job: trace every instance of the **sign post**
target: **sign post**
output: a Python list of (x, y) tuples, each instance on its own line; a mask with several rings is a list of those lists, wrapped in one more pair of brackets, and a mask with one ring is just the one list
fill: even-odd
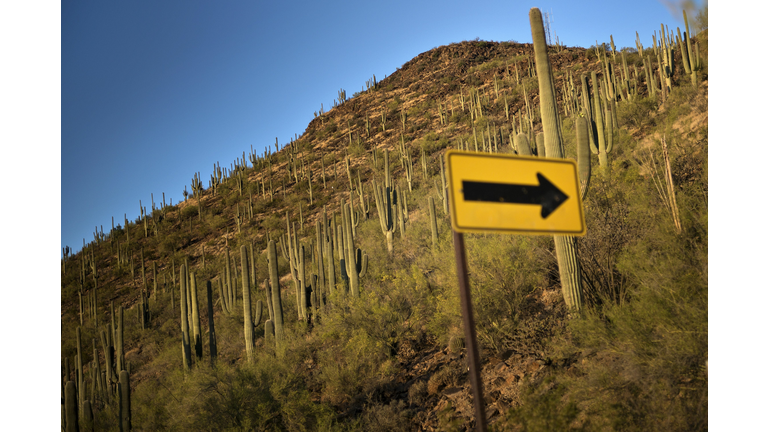
[(458, 279), (460, 291), (460, 299), (465, 337), (469, 370), (470, 383), (472, 388), (476, 422), (476, 430), (484, 432), (487, 428), (487, 422), (485, 415), (482, 386), (482, 382), (479, 365), (479, 352), (478, 348), (470, 293), (469, 288), (463, 233), (453, 230), (453, 236)]
[(504, 155), (450, 150), (446, 154), (451, 222), (452, 226), (461, 305), (476, 420), (476, 430), (485, 432), (487, 428), (484, 407), (479, 355), (468, 278), (463, 232), (480, 232), (540, 235), (562, 234), (579, 236), (587, 233), (580, 193), (577, 165), (573, 160)]

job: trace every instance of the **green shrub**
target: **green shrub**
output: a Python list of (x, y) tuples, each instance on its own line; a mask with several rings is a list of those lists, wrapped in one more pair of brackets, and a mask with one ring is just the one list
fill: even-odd
[(187, 230), (176, 230), (163, 236), (158, 246), (158, 247), (162, 255), (168, 256), (173, 254), (190, 244), (191, 237)]
[[(363, 141), (354, 141), (348, 145), (348, 154), (353, 158), (357, 158), (361, 157), (365, 155), (366, 151), (365, 145)], [(317, 183), (318, 178), (315, 178), (315, 182)], [(319, 187), (316, 184), (314, 187), (315, 188)], [(322, 181), (321, 177), (319, 181)]]
[(363, 425), (363, 430), (373, 432), (406, 431), (410, 431), (414, 429), (410, 419), (414, 413), (407, 409), (405, 402), (402, 400), (393, 400), (388, 403), (380, 403), (369, 406), (365, 409), (362, 415)]
[[(192, 372), (185, 375), (180, 372), (170, 374), (171, 383), (144, 386), (135, 396), (137, 405), (153, 411), (153, 413), (141, 413), (136, 420), (156, 430), (225, 430), (229, 429), (248, 430), (328, 430), (333, 420), (332, 412), (325, 406), (312, 402), (302, 379), (281, 362), (276, 362), (268, 356), (260, 355), (253, 364), (231, 366), (220, 363), (212, 367), (205, 362), (198, 364)], [(169, 398), (169, 389), (174, 389)], [(142, 421), (145, 417), (153, 421)]]
[(427, 381), (417, 381), (409, 387), (408, 394), (408, 401), (410, 405), (419, 405), (423, 404), (428, 396), (427, 385)]
[(218, 231), (222, 229), (227, 225), (227, 221), (225, 220), (224, 216), (220, 215), (215, 215), (210, 218), (209, 223), (213, 229), (217, 230)]
[(617, 105), (617, 116), (620, 127), (625, 125), (636, 128), (641, 128), (654, 125), (654, 120), (657, 107), (657, 103), (655, 97), (638, 97), (629, 102), (622, 102)]
[(549, 238), (521, 236), (497, 235), (486, 235), (482, 237), (472, 235), (465, 236), (469, 271), (472, 275), (471, 282), (477, 334), (480, 345), (493, 352), (502, 352), (507, 348), (521, 320), (525, 315), (524, 307), (531, 293), (546, 286), (547, 266), (551, 260), (547, 252)]
[(460, 385), (466, 381), (467, 372), (464, 366), (454, 362), (446, 364), (432, 375), (427, 382), (427, 392), (431, 395), (437, 395), (444, 387), (454, 387)]
[(182, 219), (188, 219), (198, 215), (198, 208), (196, 200), (194, 200), (189, 202), (191, 203), (182, 209), (181, 214)]
[(431, 155), (436, 152), (444, 148), (448, 147), (450, 143), (448, 139), (445, 135), (438, 135), (437, 133), (430, 131), (420, 140), (416, 141), (421, 149), (423, 149), (427, 155)]
[(539, 387), (527, 387), (521, 401), (521, 405), (508, 411), (507, 416), (496, 424), (494, 430), (511, 430), (520, 429), (528, 431), (551, 431), (584, 430), (581, 425), (575, 424), (579, 411), (576, 403), (569, 400), (563, 402), (566, 390), (563, 386), (559, 386), (548, 383)]

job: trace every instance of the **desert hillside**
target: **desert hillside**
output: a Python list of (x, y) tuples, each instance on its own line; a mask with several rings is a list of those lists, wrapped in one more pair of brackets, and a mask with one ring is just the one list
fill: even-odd
[[(372, 77), (357, 90), (340, 90), (335, 105), (317, 113), (301, 135), (256, 154), (245, 148), (241, 159), (222, 163), (210, 179), (191, 172), (187, 200), (172, 206), (155, 199), (138, 220), (117, 221), (76, 254), (64, 253), (61, 277), (62, 429), (78, 421), (82, 430), (162, 430), (428, 430), (472, 430), (476, 424), (468, 371), (445, 177), (444, 153), (449, 149), (545, 157), (555, 145), (544, 140), (544, 125), (555, 124), (564, 158), (577, 159), (587, 233), (568, 242), (578, 272), (564, 279), (564, 240), (545, 235), (465, 234), (465, 241), (479, 350), (486, 417), (492, 430), (705, 430), (707, 426), (708, 87), (706, 30), (692, 38), (660, 37), (657, 46), (643, 48), (547, 46), (552, 78), (539, 76), (533, 44), (463, 41), (419, 54), (388, 77)], [(540, 108), (553, 93), (557, 115)]]

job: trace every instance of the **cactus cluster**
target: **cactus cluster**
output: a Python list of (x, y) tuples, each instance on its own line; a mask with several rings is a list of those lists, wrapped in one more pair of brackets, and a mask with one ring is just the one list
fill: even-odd
[(381, 229), (386, 239), (387, 250), (390, 255), (394, 252), (394, 247), (393, 243), (395, 231), (399, 228), (402, 236), (405, 229), (405, 222), (407, 219), (407, 206), (401, 191), (394, 187), (391, 177), (388, 151), (384, 152), (384, 183), (380, 185), (373, 181), (374, 196)]
[[(127, 365), (122, 355), (123, 321), (123, 311), (121, 306), (118, 310), (117, 329), (115, 326), (114, 311), (111, 325), (107, 324), (106, 328), (93, 328), (101, 341), (104, 359), (104, 367), (100, 364), (97, 337), (91, 339), (93, 357), (86, 363), (84, 358), (85, 352), (82, 341), (82, 327), (76, 327), (76, 344), (75, 369), (71, 372), (69, 359), (64, 359), (61, 379), (62, 403), (62, 430), (95, 430), (94, 410), (116, 402), (120, 411), (121, 430), (130, 430), (130, 386), (127, 381), (129, 371), (124, 370)], [(88, 368), (87, 374), (85, 368), (86, 364)]]

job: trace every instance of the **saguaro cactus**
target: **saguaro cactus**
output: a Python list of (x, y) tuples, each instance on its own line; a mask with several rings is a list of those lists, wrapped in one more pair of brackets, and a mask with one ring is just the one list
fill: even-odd
[(535, 136), (537, 156), (540, 157), (546, 157), (546, 151), (543, 133), (539, 133)]
[[(563, 146), (560, 140), (560, 126), (557, 114), (555, 94), (551, 70), (546, 48), (546, 41), (541, 13), (538, 8), (531, 8), (529, 16), (533, 40), (536, 68), (539, 83), (541, 116), (547, 156), (553, 158), (563, 158)], [(578, 311), (582, 308), (582, 290), (580, 274), (580, 266), (576, 254), (576, 239), (571, 236), (563, 236), (555, 235), (554, 239), (562, 289), (567, 308)]]
[(283, 247), (283, 253), (288, 259), (292, 278), (296, 292), (297, 312), (299, 321), (307, 319), (305, 312), (304, 303), (304, 297), (302, 293), (304, 289), (304, 252), (303, 247), (299, 246), (295, 225), (294, 223), (291, 230), (292, 225), (286, 212), (287, 233), (286, 237), (287, 249)]
[(265, 347), (275, 343), (275, 328), (272, 320), (270, 319), (265, 322), (264, 338), (265, 340)]
[(244, 333), (246, 352), (248, 360), (250, 363), (253, 358), (254, 342), (253, 333), (253, 326), (251, 310), (250, 292), (248, 272), (247, 249), (246, 245), (242, 245), (240, 250), (241, 254), (242, 283), (243, 297), (244, 323)]
[(376, 206), (382, 232), (385, 236), (386, 240), (388, 254), (393, 255), (393, 243), (394, 233), (397, 227), (396, 219), (396, 215), (393, 211), (393, 207), (392, 197), (397, 195), (392, 193), (389, 187), (383, 185), (379, 186), (374, 182), (374, 194)]
[(695, 53), (691, 44), (691, 36), (688, 24), (687, 15), (684, 9), (683, 11), (686, 33), (681, 38), (679, 28), (677, 29), (678, 37), (681, 39), (682, 57), (685, 72), (690, 75), (693, 86), (697, 88), (698, 82), (698, 73), (702, 68), (699, 52), (698, 44), (695, 45)]
[(150, 316), (149, 303), (147, 298), (143, 290), (140, 294), (140, 300), (137, 306), (137, 313), (140, 324), (141, 329), (147, 329), (149, 326)]
[(76, 386), (74, 381), (67, 381), (65, 388), (65, 398), (64, 402), (66, 426), (66, 432), (79, 432), (78, 406)]
[(92, 338), (93, 354), (93, 359), (91, 363), (92, 386), (91, 391), (91, 396), (90, 400), (95, 403), (97, 394), (101, 399), (101, 393), (103, 388), (103, 384), (101, 380), (101, 374), (98, 354), (97, 349), (97, 342), (96, 338)]
[(187, 283), (188, 279), (187, 274), (187, 268), (185, 264), (183, 264), (180, 269), (180, 293), (182, 340), (183, 368), (187, 371), (191, 366), (191, 353), (189, 331), (189, 322), (187, 318), (188, 311), (187, 310)]
[(344, 238), (344, 250), (345, 266), (343, 269), (349, 279), (350, 291), (354, 297), (359, 297), (359, 278), (365, 275), (367, 268), (367, 254), (362, 254), (359, 249), (355, 250), (354, 243), (354, 239), (352, 234), (350, 210), (345, 204), (343, 198), (341, 204), (342, 210)]
[(265, 287), (266, 293), (266, 301), (268, 313), (268, 318), (266, 319), (273, 319), (274, 314), (273, 311), (271, 291), (271, 286), (268, 278), (263, 281)]
[[(114, 359), (114, 355), (113, 348), (108, 339), (107, 332), (106, 330), (102, 329), (100, 333), (100, 339), (104, 353), (105, 361), (105, 381), (107, 384), (107, 386), (117, 378), (114, 373), (113, 364)], [(110, 391), (105, 388), (108, 400), (110, 396)]]
[(532, 156), (531, 149), (527, 135), (523, 133), (518, 133), (514, 138), (514, 144), (516, 148), (519, 155)]
[(581, 74), (582, 94), (582, 115), (587, 119), (587, 128), (589, 143), (589, 147), (592, 153), (598, 154), (597, 140), (596, 136), (597, 132), (594, 125), (593, 114), (593, 103), (592, 105), (590, 86), (587, 77), (587, 73)]
[(120, 429), (121, 432), (127, 432), (132, 430), (131, 419), (131, 400), (130, 402), (131, 394), (130, 387), (129, 372), (122, 370), (119, 377), (119, 407)]
[(156, 261), (153, 261), (152, 265), (153, 271), (153, 292), (152, 297), (153, 301), (155, 301), (157, 297), (157, 288), (158, 284), (157, 271), (157, 265)]
[(256, 281), (256, 270), (255, 263), (256, 259), (254, 255), (254, 250), (253, 243), (248, 243), (248, 254), (250, 267), (250, 274), (251, 278), (250, 281), (251, 285), (255, 287), (257, 282)]
[(309, 315), (307, 311), (307, 290), (308, 288), (306, 266), (306, 253), (305, 246), (298, 243), (294, 253), (297, 261), (298, 279), (299, 282), (297, 294), (297, 305), (299, 309), (299, 313), (304, 321), (309, 321)]
[(78, 394), (78, 410), (82, 410), (82, 403), (85, 399), (85, 379), (83, 371), (83, 355), (81, 335), (81, 327), (78, 326), (76, 329), (76, 344), (77, 352), (76, 356), (77, 380), (76, 379)]
[[(271, 239), (268, 244), (268, 249), (267, 251), (270, 281), (270, 285), (271, 297), (273, 316), (270, 324), (274, 326), (274, 332), (277, 343), (280, 343), (283, 339), (283, 314), (277, 267), (277, 256), (275, 242)], [(267, 330), (266, 325), (265, 327), (265, 333)]]
[(253, 320), (253, 327), (256, 328), (260, 324), (263, 312), (263, 304), (262, 300), (258, 300), (256, 304), (256, 308)]
[(317, 281), (313, 286), (313, 290), (317, 291), (320, 300), (325, 290), (325, 282), (324, 239), (320, 218), (319, 217), (315, 224), (316, 231), (315, 260), (317, 271)]
[(598, 155), (600, 166), (604, 173), (608, 173), (609, 166), (607, 154), (612, 150), (613, 136), (612, 121), (608, 107), (608, 103), (603, 95), (599, 93), (600, 86), (598, 83), (595, 71), (591, 72), (594, 108), (593, 112), (595, 127), (597, 131), (598, 143)]
[(227, 305), (227, 299), (228, 297), (226, 287), (226, 283), (223, 274), (220, 273), (219, 278), (217, 282), (218, 291), (222, 310), (226, 315), (231, 313)]
[(190, 275), (190, 293), (192, 317), (192, 321), (194, 345), (196, 360), (201, 360), (203, 355), (203, 348), (202, 337), (199, 314), (199, 307), (197, 297), (196, 275), (193, 271)]
[(94, 428), (94, 418), (91, 404), (90, 400), (85, 400), (83, 403), (83, 416), (84, 430), (87, 432), (93, 432)]
[[(408, 220), (408, 213), (405, 195), (402, 191), (399, 185), (395, 187), (395, 191), (397, 199), (396, 204), (396, 211), (397, 217), (401, 238), (405, 238), (406, 228), (406, 223)], [(353, 213), (351, 210), (351, 214)]]
[(116, 359), (117, 371), (125, 369), (124, 343), (124, 311), (122, 306), (119, 306), (117, 316), (117, 326), (114, 339), (116, 346)]
[(211, 361), (212, 365), (214, 363), (217, 357), (217, 349), (215, 329), (214, 322), (214, 317), (212, 292), (212, 288), (211, 281), (206, 281), (207, 307), (208, 312), (209, 330), (209, 349)]
[(575, 124), (577, 144), (578, 172), (579, 170), (580, 190), (582, 199), (584, 199), (588, 190), (588, 188), (591, 172), (589, 140), (587, 125), (588, 121), (585, 117), (577, 117), (575, 120)]
[(335, 222), (329, 225), (326, 211), (324, 207), (323, 214), (323, 246), (325, 249), (324, 256), (327, 256), (327, 271), (328, 283), (327, 285), (329, 294), (332, 295), (335, 293), (336, 285), (336, 275), (334, 253), (334, 243)]
[(229, 312), (233, 314), (236, 300), (236, 290), (232, 273), (232, 265), (231, 261), (229, 248), (227, 246), (225, 258), (226, 269), (225, 273), (225, 277), (227, 292), (227, 300)]
[(438, 236), (436, 216), (435, 206), (433, 197), (429, 196), (428, 199), (428, 203), (430, 224), (432, 237), (432, 247), (434, 248), (437, 246)]

